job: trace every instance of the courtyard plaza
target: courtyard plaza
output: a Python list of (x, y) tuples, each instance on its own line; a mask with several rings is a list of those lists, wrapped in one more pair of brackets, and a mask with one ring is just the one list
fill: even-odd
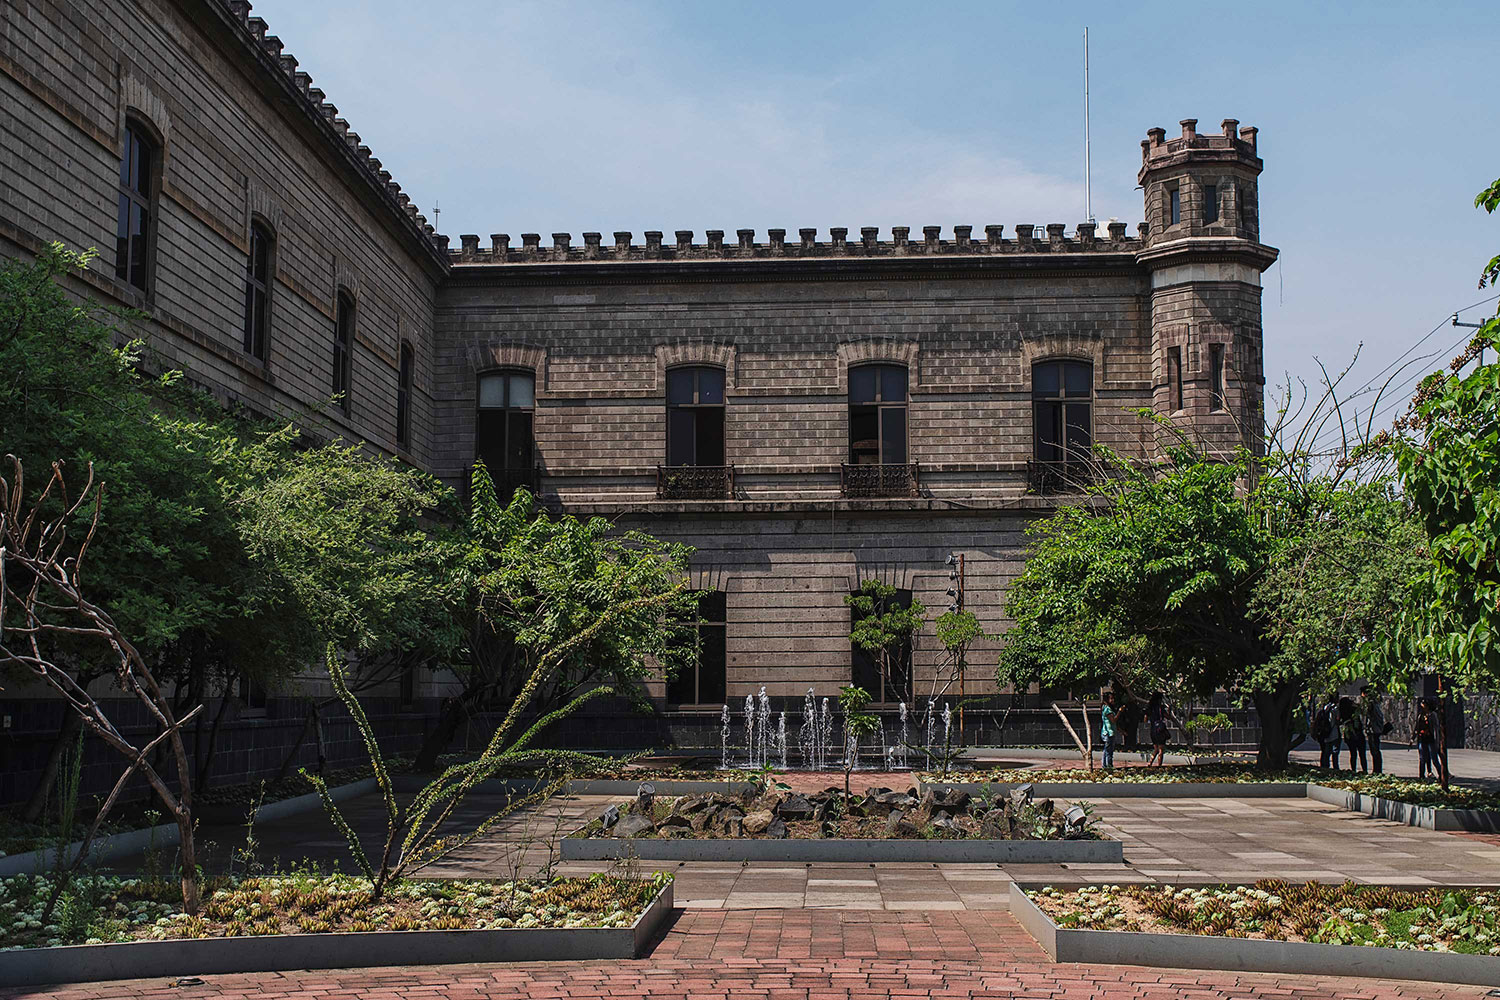
[[(1500, 836), (1434, 832), (1353, 813), (1311, 800), (1225, 796), (1186, 799), (1102, 798), (1093, 800), (1104, 832), (1124, 844), (1124, 864), (1016, 865), (976, 864), (636, 863), (640, 869), (672, 872), (678, 911), (644, 957), (633, 961), (526, 963), (205, 976), (203, 985), (169, 987), (162, 981), (99, 983), (32, 991), (0, 989), (3, 1000), (41, 995), (76, 1000), (164, 997), (271, 997), (301, 1000), (432, 998), (754, 997), (775, 1000), (958, 997), (1130, 998), (1368, 1000), (1494, 996), (1483, 988), (1406, 982), (1053, 963), (1008, 912), (1013, 882), (1244, 882), (1263, 878), (1403, 884), (1500, 885)], [(558, 840), (624, 796), (558, 796), (508, 817), (485, 836), (424, 871), (424, 876), (507, 878), (551, 865), (562, 875), (609, 871), (611, 862), (560, 862)], [(255, 825), (258, 855), (264, 862), (350, 866), (346, 844), (320, 811)], [(386, 812), (378, 794), (345, 802), (344, 814), (370, 851), (384, 833)], [(243, 827), (204, 827), (202, 836), (215, 863), (243, 844)], [(1453, 762), (1480, 778), (1500, 777), (1500, 755), (1467, 751)], [(500, 804), (497, 795), (473, 794), (455, 818), (455, 829), (478, 821)], [(842, 774), (803, 774), (788, 779), (800, 791), (842, 783)], [(856, 787), (900, 786), (911, 776), (855, 774)], [(1060, 756), (1050, 767), (1078, 760)], [(143, 859), (121, 859), (123, 869)]]

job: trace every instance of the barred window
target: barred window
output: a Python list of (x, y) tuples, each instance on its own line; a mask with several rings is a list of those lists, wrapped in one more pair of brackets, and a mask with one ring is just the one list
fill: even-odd
[(332, 379), (332, 392), (338, 396), (341, 409), (347, 414), (351, 410), (352, 353), (354, 337), (355, 303), (348, 294), (340, 292), (337, 298), (336, 318), (334, 334)]
[(411, 411), (414, 370), (414, 352), (410, 343), (403, 342), (400, 348), (399, 357), (396, 420), (397, 442), (403, 446), (409, 446), (411, 442)]

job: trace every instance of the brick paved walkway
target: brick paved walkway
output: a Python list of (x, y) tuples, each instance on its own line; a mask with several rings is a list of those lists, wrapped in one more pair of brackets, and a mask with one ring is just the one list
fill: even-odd
[(1113, 966), (1052, 965), (1006, 914), (957, 913), (905, 914), (765, 910), (757, 912), (685, 911), (648, 958), (632, 961), (450, 966), (212, 976), (201, 986), (171, 987), (164, 979), (23, 990), (0, 989), (0, 1000), (45, 997), (66, 1000), (460, 1000), (530, 998), (534, 1000), (618, 1000), (649, 997), (658, 1000), (945, 1000), (952, 998), (1102, 1000), (1469, 1000), (1487, 995), (1482, 988), (1315, 977), (1179, 971)]

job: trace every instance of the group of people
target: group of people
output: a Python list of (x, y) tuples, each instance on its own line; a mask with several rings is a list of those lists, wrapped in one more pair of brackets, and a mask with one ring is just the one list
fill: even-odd
[[(1362, 685), (1358, 697), (1332, 696), (1313, 714), (1312, 735), (1320, 745), (1320, 767), (1340, 770), (1340, 751), (1347, 747), (1350, 771), (1383, 774), (1382, 739), (1394, 728), (1385, 717), (1375, 690), (1369, 685)], [(1425, 697), (1419, 701), (1411, 736), (1418, 750), (1419, 778), (1439, 777), (1438, 706), (1433, 698)], [(1133, 733), (1138, 720), (1138, 702), (1117, 708), (1115, 691), (1106, 691), (1101, 710), (1101, 728), (1103, 767), (1112, 770), (1119, 729)], [(1146, 766), (1162, 766), (1171, 725), (1178, 723), (1161, 692), (1154, 693), (1147, 703), (1146, 714), (1153, 753)]]
[[(1383, 773), (1382, 738), (1394, 728), (1385, 718), (1374, 689), (1364, 684), (1357, 699), (1346, 696), (1332, 696), (1314, 712), (1312, 734), (1320, 746), (1320, 767), (1340, 770), (1340, 750), (1347, 747), (1349, 771)], [(1439, 765), (1437, 704), (1433, 698), (1420, 698), (1413, 726), (1412, 738), (1418, 750), (1419, 778), (1437, 777)]]
[[(1114, 691), (1108, 691), (1104, 694), (1101, 712), (1101, 735), (1103, 747), (1103, 767), (1112, 770), (1117, 737), (1117, 725), (1129, 732), (1134, 732), (1136, 718), (1127, 716), (1131, 707), (1116, 708)], [(1177, 722), (1161, 692), (1154, 692), (1148, 701), (1146, 715), (1153, 752), (1146, 766), (1163, 766), (1166, 746), (1170, 733), (1169, 722)]]

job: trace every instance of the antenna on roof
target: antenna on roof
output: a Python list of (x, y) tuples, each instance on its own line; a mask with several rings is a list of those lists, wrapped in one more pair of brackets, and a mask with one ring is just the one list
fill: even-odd
[(439, 204), (435, 199), (433, 213), (433, 224), (435, 231), (438, 227), (438, 221), (441, 209), (437, 206)]
[(1085, 119), (1085, 217), (1090, 223), (1095, 222), (1091, 206), (1091, 163), (1089, 61), (1088, 30), (1087, 25), (1084, 29), (1084, 75)]

